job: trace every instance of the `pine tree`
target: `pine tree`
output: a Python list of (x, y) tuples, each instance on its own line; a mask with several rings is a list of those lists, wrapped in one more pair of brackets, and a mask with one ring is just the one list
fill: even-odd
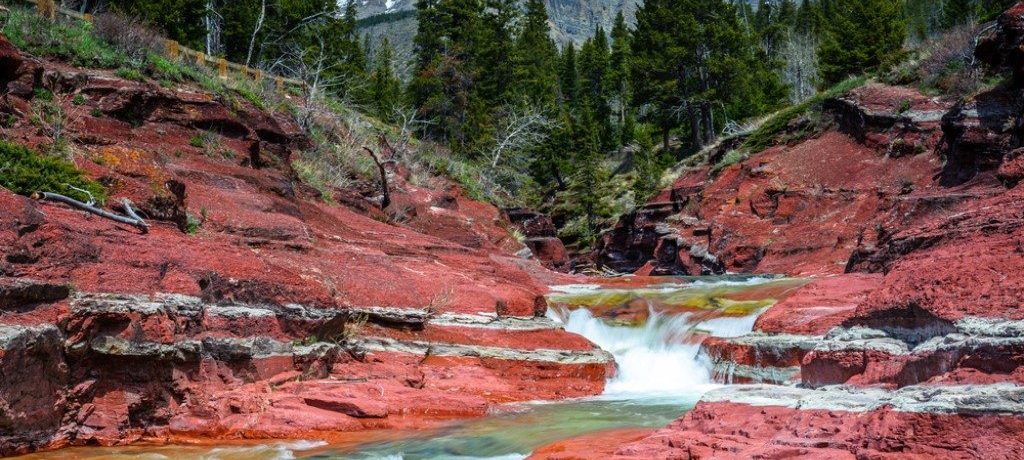
[(586, 223), (587, 234), (583, 236), (589, 241), (595, 237), (598, 230), (598, 219), (607, 217), (611, 212), (602, 200), (607, 194), (607, 187), (609, 175), (602, 162), (603, 157), (600, 144), (599, 125), (588, 108), (584, 106), (574, 124), (573, 135), (573, 163), (575, 170), (569, 185), (569, 189)]
[(565, 176), (571, 159), (565, 153), (573, 151), (572, 120), (567, 110), (561, 110), (557, 118), (557, 122), (547, 127), (547, 139), (535, 149), (531, 156), (530, 165), (531, 175), (536, 183), (544, 186), (553, 185), (555, 190), (565, 190), (568, 186)]
[(834, 84), (852, 75), (896, 61), (903, 53), (903, 45), (906, 39), (907, 31), (906, 22), (902, 5), (891, 0), (832, 0), (830, 20), (824, 31), (824, 36), (818, 54), (821, 75), (824, 83), (828, 85)]
[(608, 77), (609, 95), (616, 120), (615, 128), (619, 145), (626, 145), (633, 140), (632, 120), (627, 120), (627, 117), (632, 117), (629, 113), (629, 105), (631, 94), (629, 83), (629, 69), (631, 56), (630, 47), (630, 32), (626, 24), (622, 11), (617, 14), (611, 34), (612, 40), (609, 62)]
[(602, 148), (613, 148), (614, 137), (610, 122), (611, 111), (608, 99), (608, 86), (607, 82), (609, 58), (609, 51), (607, 37), (603, 29), (598, 26), (593, 37), (585, 42), (581, 48), (578, 58), (579, 86), (580, 91), (579, 95), (581, 103), (585, 105), (593, 121), (597, 126)]
[(978, 2), (975, 0), (944, 0), (942, 3), (940, 24), (943, 29), (948, 29), (970, 22), (974, 22), (979, 13), (978, 8)]
[(575, 107), (579, 102), (579, 97), (580, 89), (575, 46), (570, 43), (565, 45), (560, 57), (559, 78), (559, 85), (562, 103), (569, 107)]
[(112, 9), (145, 19), (156, 25), (170, 36), (187, 46), (199, 49), (203, 48), (204, 27), (196, 18), (201, 18), (205, 14), (206, 0), (112, 0), (108, 3)]
[(796, 12), (795, 19), (795, 32), (806, 35), (817, 35), (820, 30), (819, 23), (820, 13), (816, 4), (811, 0), (802, 0)]
[(479, 41), (474, 55), (476, 70), (478, 77), (474, 89), (489, 107), (497, 107), (507, 99), (512, 86), (513, 70), (512, 57), (515, 45), (513, 29), (518, 20), (520, 14), (515, 0), (485, 0), (485, 7), (481, 22), (482, 26)]
[(513, 69), (516, 100), (524, 99), (537, 106), (549, 110), (553, 108), (558, 94), (558, 52), (554, 42), (549, 35), (548, 15), (543, 0), (528, 0), (526, 4), (526, 15), (522, 30), (516, 41), (513, 62)]
[(689, 127), (691, 147), (699, 148), (714, 140), (722, 119), (715, 117), (742, 118), (757, 114), (776, 106), (785, 98), (785, 89), (764, 56), (758, 53), (748, 30), (740, 21), (735, 6), (722, 0), (649, 0), (637, 14), (637, 28), (633, 35), (633, 67), (632, 72), (637, 104), (647, 104), (648, 119), (661, 129), (664, 148), (668, 150), (670, 131), (682, 121)]
[(394, 72), (393, 66), (394, 52), (389, 40), (385, 37), (379, 46), (375, 60), (375, 64), (371, 79), (371, 98), (378, 117), (383, 120), (392, 121), (395, 109), (400, 105), (401, 90), (400, 83)]
[(474, 61), (480, 53), (483, 24), (484, 4), (477, 0), (417, 0), (418, 31), (415, 40), (416, 66), (413, 78), (409, 86), (409, 98), (421, 118), (432, 121), (427, 133), (437, 139), (446, 140), (455, 152), (465, 153), (472, 151), (485, 131), (488, 108), (474, 93), (474, 84), (478, 77), (479, 63)]

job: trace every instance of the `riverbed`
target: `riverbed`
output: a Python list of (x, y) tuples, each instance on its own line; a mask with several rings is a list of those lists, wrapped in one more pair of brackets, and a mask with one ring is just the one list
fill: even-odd
[(564, 325), (566, 330), (580, 334), (615, 356), (617, 374), (607, 381), (603, 395), (568, 401), (507, 404), (486, 417), (461, 421), (426, 431), (354, 433), (347, 441), (327, 442), (316, 440), (246, 443), (209, 446), (137, 446), (106, 448), (76, 448), (27, 456), (31, 458), (260, 460), (297, 458), (320, 459), (523, 459), (539, 446), (585, 434), (613, 429), (662, 427), (689, 411), (705, 392), (720, 385), (712, 379), (712, 365), (700, 352), (700, 342), (706, 336), (733, 337), (749, 333), (758, 315), (780, 298), (803, 283), (799, 280), (773, 277), (700, 277), (669, 279), (655, 285), (610, 288), (597, 285), (555, 286), (550, 296), (548, 316)]

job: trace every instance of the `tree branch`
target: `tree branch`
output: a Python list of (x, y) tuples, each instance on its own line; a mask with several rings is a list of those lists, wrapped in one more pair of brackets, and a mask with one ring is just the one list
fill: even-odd
[(85, 211), (113, 221), (133, 226), (137, 228), (144, 233), (148, 233), (149, 225), (135, 213), (127, 199), (122, 202), (129, 217), (127, 217), (104, 210), (63, 195), (47, 192), (38, 192), (32, 196), (38, 200), (52, 201), (62, 203), (77, 209)]

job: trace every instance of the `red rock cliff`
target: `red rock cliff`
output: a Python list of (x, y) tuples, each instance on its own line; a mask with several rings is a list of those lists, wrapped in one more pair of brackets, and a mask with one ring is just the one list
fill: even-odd
[[(71, 114), (76, 163), (91, 177), (108, 185), (112, 203), (129, 197), (150, 220), (148, 233), (57, 204), (37, 201), (0, 190), (0, 455), (71, 445), (118, 444), (144, 439), (298, 437), (377, 428), (421, 426), (437, 419), (484, 415), (493, 404), (507, 401), (567, 398), (599, 393), (612, 364), (610, 355), (543, 318), (545, 287), (536, 280), (557, 277), (535, 262), (512, 255), (523, 247), (511, 237), (499, 210), (464, 198), (453, 188), (439, 191), (411, 186), (394, 173), (395, 202), (405, 213), (401, 224), (385, 224), (386, 215), (356, 193), (337, 192), (336, 198), (349, 205), (328, 205), (291, 170), (290, 157), (310, 143), (289, 116), (263, 111), (241, 98), (230, 100), (187, 86), (169, 89), (150, 82), (125, 81), (108, 72), (83, 70), (23, 55), (0, 37), (0, 109), (10, 122), (5, 134), (11, 140), (34, 147), (44, 141), (29, 119), (28, 107), (38, 88), (77, 96), (62, 107)], [(221, 150), (215, 154), (191, 144), (198, 135), (213, 139)], [(188, 235), (190, 215), (203, 221), (199, 231)]]

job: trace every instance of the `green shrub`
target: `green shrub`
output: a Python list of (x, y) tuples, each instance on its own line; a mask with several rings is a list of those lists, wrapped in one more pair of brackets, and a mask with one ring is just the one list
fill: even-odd
[(785, 131), (791, 121), (805, 114), (822, 103), (826, 99), (839, 96), (863, 85), (867, 82), (866, 77), (852, 77), (828, 89), (801, 103), (786, 108), (771, 116), (747, 137), (742, 146), (747, 152), (757, 152), (767, 149), (776, 143), (778, 135)]
[(52, 22), (36, 14), (32, 10), (20, 7), (11, 7), (9, 18), (2, 31), (15, 46), (33, 55), (52, 57), (67, 61), (77, 66), (99, 68), (115, 68), (132, 65), (128, 56), (94, 34), (90, 23), (72, 19), (62, 19)]
[(710, 173), (712, 175), (716, 175), (726, 168), (747, 159), (747, 154), (739, 150), (729, 150), (720, 161), (711, 168)]
[(84, 201), (88, 200), (89, 195), (75, 189), (87, 190), (98, 202), (103, 203), (107, 195), (105, 189), (99, 184), (87, 178), (70, 162), (57, 158), (39, 154), (23, 146), (5, 141), (0, 141), (0, 185), (18, 194), (27, 195), (37, 192), (53, 192), (63, 194)]
[(203, 71), (199, 70), (184, 62), (172, 60), (166, 57), (154, 53), (149, 55), (147, 59), (147, 64), (146, 73), (155, 79), (165, 80), (180, 83), (189, 81), (202, 82), (204, 76), (202, 75)]
[(121, 78), (128, 80), (137, 81), (144, 81), (145, 78), (142, 73), (138, 70), (134, 68), (127, 68), (123, 67), (116, 70), (116, 75)]

